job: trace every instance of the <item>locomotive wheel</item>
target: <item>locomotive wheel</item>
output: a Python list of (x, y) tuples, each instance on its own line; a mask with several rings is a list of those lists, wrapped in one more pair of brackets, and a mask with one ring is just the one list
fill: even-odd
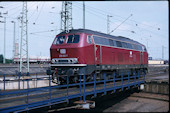
[(88, 75), (86, 79), (86, 82), (94, 81), (94, 77), (91, 73), (91, 75)]
[(77, 83), (78, 81), (78, 77), (76, 76), (70, 76), (69, 78), (69, 82), (72, 83)]

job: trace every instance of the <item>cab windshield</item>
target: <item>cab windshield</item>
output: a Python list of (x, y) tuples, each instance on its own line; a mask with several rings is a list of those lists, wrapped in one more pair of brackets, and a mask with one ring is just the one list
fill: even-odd
[(80, 38), (80, 35), (69, 35), (67, 41), (67, 43), (78, 43)]
[(58, 45), (59, 44), (63, 44), (65, 39), (65, 36), (60, 36), (56, 37), (56, 38), (53, 44)]

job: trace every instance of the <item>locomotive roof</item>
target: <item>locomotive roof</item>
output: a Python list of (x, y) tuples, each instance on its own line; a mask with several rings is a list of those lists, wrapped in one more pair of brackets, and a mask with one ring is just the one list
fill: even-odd
[[(133, 43), (140, 44), (140, 43), (131, 39), (121, 36), (115, 36), (103, 33), (100, 32), (87, 29), (72, 29), (68, 31), (70, 32), (68, 33), (85, 33), (90, 34), (97, 35), (110, 38), (124, 41)], [(64, 31), (65, 32), (61, 32), (60, 35), (65, 34), (67, 33)]]

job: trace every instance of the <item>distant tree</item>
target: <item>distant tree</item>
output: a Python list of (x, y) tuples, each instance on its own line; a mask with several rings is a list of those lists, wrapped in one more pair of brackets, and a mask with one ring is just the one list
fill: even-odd
[(0, 63), (3, 63), (3, 55), (1, 53), (0, 58)]
[(14, 61), (11, 59), (5, 59), (6, 61), (6, 63), (12, 63)]
[[(8, 63), (12, 63), (13, 62), (12, 59), (5, 59), (5, 62)], [(0, 63), (3, 63), (3, 55), (1, 53), (0, 58)]]

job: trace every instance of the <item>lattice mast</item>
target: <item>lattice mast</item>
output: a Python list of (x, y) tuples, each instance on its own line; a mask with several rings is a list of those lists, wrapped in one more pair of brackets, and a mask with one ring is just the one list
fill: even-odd
[(61, 19), (61, 32), (64, 31), (69, 32), (70, 29), (72, 29), (72, 2), (70, 1), (63, 1), (62, 4)]
[(25, 68), (26, 69), (28, 74), (29, 74), (29, 63), (28, 48), (28, 31), (27, 27), (28, 29), (27, 22), (28, 24), (27, 15), (27, 11), (28, 13), (27, 6), (27, 2), (24, 1), (23, 4), (22, 12), (21, 23), (21, 35), (20, 50), (20, 67), (19, 72), (23, 72), (22, 68)]

